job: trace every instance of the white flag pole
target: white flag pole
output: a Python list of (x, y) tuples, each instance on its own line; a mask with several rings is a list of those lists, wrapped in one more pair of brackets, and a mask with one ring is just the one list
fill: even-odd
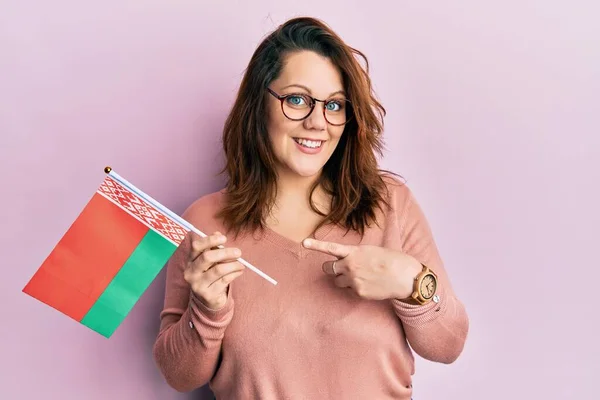
[[(185, 228), (194, 232), (202, 237), (207, 237), (207, 235), (179, 216), (171, 211), (160, 203), (142, 191), (115, 172), (111, 167), (105, 167), (104, 172), (117, 181), (126, 187), (134, 193), (149, 203), (181, 225)], [(236, 260), (274, 285), (277, 285), (277, 281), (272, 278), (242, 258)], [(223, 248), (223, 246), (219, 246), (218, 247)]]

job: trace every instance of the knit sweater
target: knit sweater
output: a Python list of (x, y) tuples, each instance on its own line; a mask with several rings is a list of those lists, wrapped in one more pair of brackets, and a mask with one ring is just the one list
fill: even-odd
[[(304, 400), (309, 399), (383, 399), (410, 400), (412, 393), (412, 376), (415, 370), (413, 351), (425, 359), (443, 363), (452, 363), (462, 351), (468, 331), (468, 317), (464, 307), (453, 291), (427, 221), (408, 186), (389, 183), (391, 210), (378, 211), (379, 224), (369, 227), (362, 238), (358, 234), (333, 225), (325, 225), (314, 232), (317, 239), (353, 245), (366, 244), (388, 247), (411, 255), (437, 273), (439, 302), (422, 305), (408, 304), (395, 299), (374, 301), (362, 299), (334, 285), (333, 278), (322, 271), (322, 264), (334, 257), (308, 249), (268, 228), (257, 233), (228, 238), (227, 245), (241, 248), (243, 258), (279, 282), (275, 286), (248, 269), (230, 285), (226, 305), (218, 310), (209, 309), (196, 297), (183, 277), (184, 262), (190, 243), (185, 240), (167, 264), (166, 291), (159, 332), (154, 348), (154, 358), (167, 383), (179, 391), (190, 391), (207, 383), (218, 399)], [(199, 198), (182, 216), (205, 233), (227, 232), (215, 215), (223, 201), (223, 190)]]

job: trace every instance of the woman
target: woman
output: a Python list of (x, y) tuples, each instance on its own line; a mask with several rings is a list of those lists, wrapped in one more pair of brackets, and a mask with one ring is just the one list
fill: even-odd
[[(200, 198), (187, 209), (183, 217), (205, 232), (215, 232), (206, 238), (189, 234), (167, 265), (166, 299), (153, 355), (168, 384), (180, 391), (189, 391), (208, 383), (218, 399), (411, 399), (414, 364), (412, 350), (427, 360), (451, 364), (463, 350), (469, 323), (464, 307), (454, 294), (426, 220), (409, 189), (393, 175), (377, 168), (376, 153), (380, 154), (383, 108), (374, 98), (369, 77), (354, 56), (365, 56), (347, 45), (321, 21), (299, 17), (282, 25), (260, 44), (250, 62), (222, 135), (228, 180), (226, 189)], [(278, 281), (277, 287), (255, 273), (246, 273), (237, 258), (242, 257)]]

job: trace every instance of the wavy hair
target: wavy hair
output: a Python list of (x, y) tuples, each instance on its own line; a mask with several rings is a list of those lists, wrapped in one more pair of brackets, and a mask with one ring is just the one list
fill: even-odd
[[(376, 209), (388, 204), (386, 186), (377, 162), (377, 155), (382, 155), (383, 144), (382, 139), (383, 121), (386, 111), (374, 96), (368, 71), (369, 65), (366, 56), (361, 52), (347, 45), (336, 33), (320, 20), (306, 17), (292, 19), (281, 25), (261, 42), (251, 57), (240, 85), (237, 96), (224, 126), (222, 140), (226, 163), (222, 171), (228, 177), (224, 194), (224, 205), (217, 216), (223, 220), (226, 228), (237, 234), (245, 230), (254, 231), (265, 226), (265, 219), (275, 203), (277, 191), (275, 158), (267, 131), (266, 88), (280, 75), (287, 53), (305, 50), (312, 51), (329, 59), (341, 72), (345, 90), (352, 106), (348, 108), (352, 116), (345, 127), (339, 143), (310, 192), (310, 207), (324, 218), (320, 224), (333, 223), (363, 235), (366, 227), (376, 220)], [(332, 198), (330, 213), (324, 214), (314, 205), (312, 197), (314, 190), (320, 185)], [(358, 59), (364, 60), (364, 67), (360, 64)]]

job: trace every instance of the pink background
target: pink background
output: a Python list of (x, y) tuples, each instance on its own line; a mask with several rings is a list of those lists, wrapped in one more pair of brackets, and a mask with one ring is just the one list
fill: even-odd
[(106, 164), (178, 213), (197, 197), (218, 188), (219, 138), (221, 127), (248, 59), (263, 35), (290, 16), (308, 14), (323, 18), (351, 44), (365, 51), (370, 59), (376, 90), (389, 112), (386, 122), (387, 152), (382, 165), (404, 175), (425, 208), (455, 286), (471, 314), (471, 332), (463, 356), (451, 367), (417, 360), (415, 399), (592, 399), (600, 367), (598, 337), (598, 250), (600, 158), (600, 25), (597, 20), (600, 10), (597, 1), (537, 1), (369, 2), (279, 1), (45, 1), (17, 0), (0, 2), (0, 167), (3, 179), (0, 201), (3, 321), (0, 325), (0, 396), (4, 399), (177, 399), (205, 397), (176, 393), (163, 382), (150, 356), (163, 297), (162, 273), (110, 341), (21, 293), (23, 286), (58, 241), (104, 177), (102, 170)]

